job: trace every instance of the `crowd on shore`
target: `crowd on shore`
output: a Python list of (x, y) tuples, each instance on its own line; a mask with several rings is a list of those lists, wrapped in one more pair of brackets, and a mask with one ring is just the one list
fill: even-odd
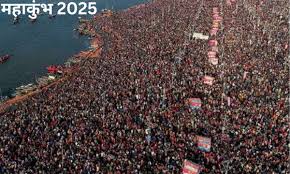
[[(109, 16), (96, 16), (91, 22), (106, 34), (106, 47), (98, 59), (89, 59), (63, 83), (58, 84), (35, 96), (16, 105), (0, 116), (0, 173), (181, 173), (185, 158), (203, 167), (201, 173), (288, 173), (290, 169), (289, 156), (290, 143), (289, 138), (289, 49), (288, 36), (289, 30), (287, 9), (289, 2), (285, 0), (278, 1), (285, 7), (271, 13), (275, 5), (262, 1), (258, 4), (250, 0), (236, 0), (231, 6), (216, 0), (157, 0), (126, 11), (115, 12)], [(199, 32), (208, 35), (212, 24), (212, 11), (213, 7), (219, 7), (222, 18), (221, 29), (217, 34), (219, 65), (213, 65), (208, 62), (207, 55), (209, 47), (207, 41), (190, 38), (190, 33)], [(211, 137), (211, 152), (204, 152), (197, 148), (196, 136)], [(201, 99), (202, 105), (201, 109), (191, 110), (186, 101), (192, 97)], [(215, 77), (213, 85), (205, 85), (202, 80), (205, 75)]]

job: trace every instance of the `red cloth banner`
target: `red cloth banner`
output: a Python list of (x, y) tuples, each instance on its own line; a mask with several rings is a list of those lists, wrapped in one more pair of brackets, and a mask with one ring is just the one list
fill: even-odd
[(210, 35), (212, 36), (217, 34), (218, 28), (212, 28), (210, 31)]
[(206, 137), (198, 136), (197, 135), (198, 144), (198, 148), (203, 151), (210, 152), (211, 144), (211, 139)]
[(204, 76), (203, 80), (204, 84), (211, 85), (209, 86), (213, 85), (214, 78), (210, 76)]
[(214, 65), (217, 65), (218, 63), (218, 58), (209, 58), (209, 62)]
[(216, 46), (212, 46), (211, 49), (212, 51), (217, 52), (218, 52), (218, 47)]
[(213, 7), (213, 12), (214, 14), (219, 13), (218, 10), (219, 12), (219, 8), (217, 7)]
[(213, 47), (211, 46), (217, 46), (218, 44), (217, 40), (209, 40), (209, 46)]
[(197, 109), (201, 107), (202, 103), (200, 98), (189, 98), (188, 101), (189, 104), (192, 109)]
[(212, 51), (209, 51), (208, 54), (208, 58), (216, 58), (216, 52)]
[(192, 162), (188, 160), (184, 160), (183, 168), (182, 173), (183, 174), (199, 174), (201, 167), (201, 166)]

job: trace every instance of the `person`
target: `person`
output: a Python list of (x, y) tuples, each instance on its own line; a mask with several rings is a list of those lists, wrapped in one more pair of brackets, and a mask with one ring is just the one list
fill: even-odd
[[(109, 16), (96, 15), (91, 21), (91, 25), (97, 25), (105, 40), (104, 49), (101, 56), (96, 59), (88, 59), (65, 81), (17, 105), (16, 109), (5, 112), (0, 118), (0, 167), (9, 173), (53, 173), (57, 172), (76, 173), (181, 173), (184, 159), (187, 159), (202, 166), (202, 173), (287, 173), (289, 167), (289, 140), (287, 136), (289, 132), (289, 120), (287, 116), (289, 69), (285, 59), (289, 50), (281, 47), (287, 43), (289, 28), (285, 23), (287, 12), (286, 6), (289, 2), (282, 0), (261, 5), (260, 12), (254, 13), (249, 7), (254, 7), (254, 1), (236, 1), (237, 9), (217, 1), (202, 4), (198, 1), (189, 0), (185, 1), (158, 0), (124, 11), (116, 12)], [(223, 20), (215, 38), (219, 42), (218, 57), (220, 64), (214, 67), (207, 59), (208, 43), (202, 40), (188, 40), (187, 33), (191, 33), (191, 25), (195, 26), (194, 30), (205, 34), (209, 33), (212, 22), (212, 7), (218, 7)], [(211, 138), (211, 152), (204, 152), (198, 149), (195, 139), (197, 135)], [(202, 109), (192, 111), (185, 101), (193, 97), (202, 98)], [(203, 84), (202, 79), (206, 74), (215, 78), (212, 86)], [(234, 33), (232, 45), (226, 42), (230, 33)], [(271, 10), (278, 8), (276, 3), (283, 4), (277, 14)], [(251, 19), (258, 16), (261, 20), (259, 26)], [(231, 97), (231, 104), (226, 106), (224, 97)], [(246, 78), (242, 78), (244, 72), (248, 72)], [(275, 44), (282, 49), (274, 50)], [(195, 15), (199, 8), (199, 16)]]

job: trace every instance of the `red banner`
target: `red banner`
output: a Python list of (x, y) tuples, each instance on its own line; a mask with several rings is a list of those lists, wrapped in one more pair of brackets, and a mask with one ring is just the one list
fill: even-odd
[(185, 174), (199, 174), (201, 167), (201, 166), (192, 162), (188, 160), (184, 160), (184, 163), (182, 173)]
[(199, 149), (204, 151), (209, 152), (211, 147), (211, 139), (206, 137), (198, 136), (197, 137), (198, 143), (198, 147)]

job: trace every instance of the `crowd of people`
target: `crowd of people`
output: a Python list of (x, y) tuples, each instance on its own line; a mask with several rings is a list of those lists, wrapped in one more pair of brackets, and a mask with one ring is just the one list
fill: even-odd
[[(84, 61), (80, 69), (72, 74), (65, 82), (58, 84), (35, 96), (16, 105), (0, 116), (0, 173), (181, 173), (185, 158), (203, 167), (200, 173), (289, 173), (290, 168), (289, 157), (289, 87), (289, 49), (288, 36), (289, 30), (287, 9), (289, 2), (285, 0), (274, 3), (268, 1), (238, 0), (229, 5), (223, 1), (211, 0), (158, 0), (124, 11), (115, 12), (108, 16), (97, 15), (91, 22), (103, 34), (104, 50), (99, 58)], [(215, 38), (218, 42), (218, 51), (219, 65), (211, 65), (207, 58), (208, 42), (190, 37), (193, 32), (199, 32), (208, 35), (212, 24), (212, 11), (213, 7), (219, 7), (222, 18), (221, 27)], [(196, 136), (211, 137), (211, 151), (207, 153), (197, 148)], [(193, 110), (186, 101), (190, 98), (201, 98), (202, 108)], [(205, 85), (202, 78), (206, 75), (214, 77), (213, 85)]]

